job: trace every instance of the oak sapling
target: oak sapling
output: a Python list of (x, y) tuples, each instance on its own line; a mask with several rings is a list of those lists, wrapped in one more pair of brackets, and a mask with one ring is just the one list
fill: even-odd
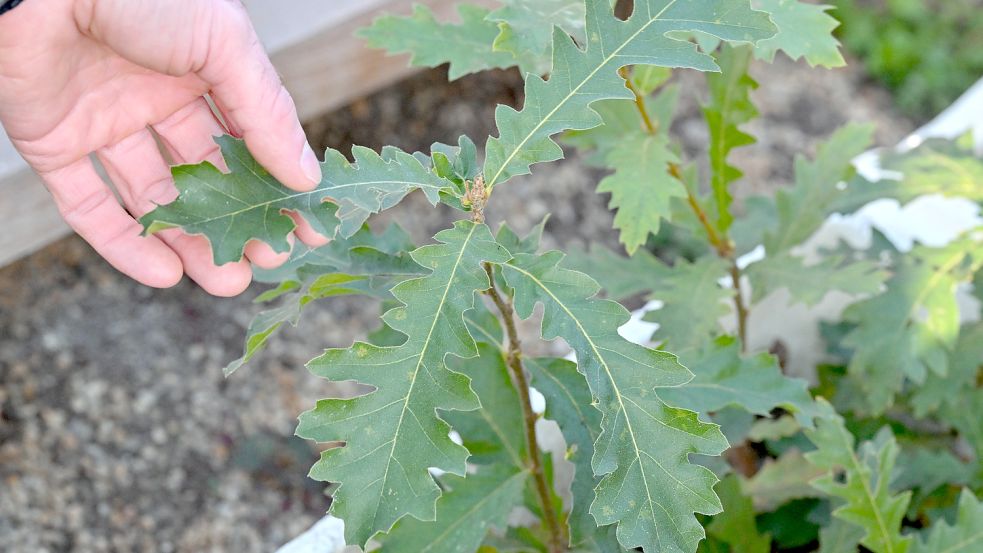
[[(759, 85), (747, 74), (754, 60), (772, 61), (778, 52), (829, 69), (843, 64), (826, 7), (793, 0), (636, 1), (628, 19), (616, 18), (610, 0), (504, 0), (498, 10), (462, 5), (460, 22), (442, 23), (420, 5), (408, 16), (383, 16), (362, 32), (372, 46), (410, 54), (415, 65), (450, 64), (450, 78), (490, 68), (519, 67), (526, 77), (522, 106), (496, 108), (497, 133), (480, 149), (468, 137), (413, 155), (388, 146), (378, 153), (356, 146), (351, 163), (338, 151), (326, 152), (321, 185), (314, 192), (294, 193), (273, 180), (233, 137), (219, 138), (230, 172), (223, 174), (204, 164), (173, 169), (181, 197), (143, 217), (149, 231), (176, 225), (210, 239), (217, 263), (239, 260), (247, 240), (258, 239), (283, 252), (294, 223), (282, 211), (295, 211), (334, 241), (318, 250), (299, 247), (281, 269), (257, 270), (258, 278), (278, 285), (258, 298), (278, 305), (255, 315), (242, 356), (227, 367), (229, 374), (251, 359), (286, 322), (295, 325), (310, 302), (337, 295), (365, 295), (383, 304), (379, 330), (346, 348), (330, 349), (307, 365), (314, 374), (334, 381), (355, 380), (373, 389), (355, 398), (325, 398), (300, 416), (299, 436), (340, 445), (325, 449), (309, 475), (335, 484), (331, 513), (343, 519), (349, 544), (381, 543), (382, 551), (648, 551), (855, 551), (980, 551), (983, 511), (977, 498), (983, 478), (983, 394), (978, 373), (983, 355), (980, 323), (962, 323), (954, 294), (965, 282), (983, 282), (982, 232), (970, 233), (946, 246), (898, 251), (885, 242), (861, 251), (843, 245), (803, 259), (800, 248), (832, 213), (852, 213), (874, 198), (910, 199), (931, 192), (983, 201), (983, 164), (964, 142), (930, 142), (907, 153), (887, 155), (883, 163), (905, 175), (901, 180), (869, 182), (857, 176), (849, 160), (870, 147), (872, 128), (851, 124), (834, 133), (812, 158), (796, 158), (794, 184), (771, 198), (747, 198), (739, 211), (731, 189), (743, 177), (729, 153), (755, 141), (743, 126), (758, 115), (751, 92)], [(521, 177), (564, 156), (557, 138), (609, 171), (597, 190), (608, 194), (625, 252), (541, 252), (542, 224), (523, 237), (506, 224), (494, 232), (483, 221), (501, 194), (522, 194)], [(852, 298), (841, 319), (825, 324), (829, 363), (816, 368), (817, 387), (787, 376), (774, 356), (750, 347), (751, 314), (771, 292), (785, 289), (793, 301), (813, 305), (835, 290)], [(419, 248), (400, 227), (371, 231), (366, 221), (416, 191), (460, 211), (459, 220)], [(682, 154), (670, 132), (676, 97), (700, 93), (709, 136), (706, 171)], [(660, 325), (648, 344), (633, 343), (618, 333), (630, 314), (618, 301), (643, 295), (663, 302), (644, 317)], [(566, 341), (575, 360), (529, 357), (516, 325), (542, 309), (541, 339)], [(694, 236), (696, 253), (669, 265), (653, 254), (654, 235)], [(567, 446), (564, 460), (539, 450), (536, 423), (541, 416), (557, 422)], [(679, 91), (671, 76), (682, 69), (707, 72), (706, 91)], [(555, 488), (554, 472), (573, 470), (570, 490)], [(544, 394), (545, 414), (532, 409), (530, 386)], [(746, 265), (738, 258), (761, 244), (765, 257)], [(940, 475), (931, 464), (961, 468)], [(510, 516), (521, 507), (533, 516)]]

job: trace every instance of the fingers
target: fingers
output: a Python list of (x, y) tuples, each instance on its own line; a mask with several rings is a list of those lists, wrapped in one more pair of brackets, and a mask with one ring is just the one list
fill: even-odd
[[(110, 147), (100, 149), (97, 154), (118, 189), (125, 204), (134, 215), (141, 216), (158, 205), (172, 201), (177, 195), (169, 170), (160, 153), (152, 134), (146, 128)], [(214, 264), (210, 246), (206, 238), (199, 236), (190, 236), (177, 229), (169, 229), (156, 234), (176, 255), (184, 272), (206, 291), (216, 296), (232, 296), (243, 292), (251, 281), (251, 269), (246, 261), (218, 266)]]
[(255, 42), (244, 55), (253, 57), (255, 67), (252, 71), (204, 78), (212, 84), (212, 96), (230, 124), (245, 141), (251, 153), (271, 174), (288, 187), (300, 191), (308, 191), (317, 187), (322, 179), (320, 164), (301, 127), (292, 98), (284, 87), (258, 42)]
[(228, 170), (219, 147), (214, 138), (228, 132), (214, 116), (205, 98), (199, 98), (161, 121), (152, 125), (166, 151), (176, 163), (198, 163), (202, 161), (208, 161), (224, 172)]
[(293, 233), (305, 244), (313, 248), (323, 246), (329, 243), (330, 239), (317, 232), (308, 221), (298, 214), (294, 212), (286, 212), (294, 221), (296, 225)]
[[(213, 137), (225, 133), (225, 129), (215, 118), (210, 107), (204, 99), (199, 99), (157, 124), (153, 125), (170, 156), (178, 163), (197, 163), (204, 160), (212, 163), (222, 170), (227, 170), (220, 151)], [(250, 261), (263, 268), (274, 268), (284, 263), (289, 257), (290, 251), (277, 253), (268, 245), (259, 241), (250, 241), (243, 252)], [(287, 240), (293, 245), (293, 238), (288, 235)]]
[(231, 127), (241, 135), (255, 158), (286, 186), (301, 191), (313, 189), (321, 182), (321, 170), (313, 151), (308, 144), (298, 119), (294, 102), (282, 84), (257, 37), (241, 3), (222, 0), (203, 1), (199, 0), (90, 0), (80, 3), (75, 15), (78, 26), (85, 33), (103, 42), (124, 58), (148, 68), (172, 75), (195, 73), (206, 82)]
[(256, 240), (250, 240), (244, 248), (244, 252), (251, 262), (263, 269), (272, 269), (280, 266), (288, 260), (295, 241), (292, 234), (287, 236), (291, 249), (285, 252), (278, 253), (270, 246), (264, 242)]
[(186, 274), (203, 289), (214, 296), (229, 297), (237, 296), (246, 290), (252, 280), (252, 272), (248, 262), (244, 260), (215, 266), (209, 242), (205, 237), (185, 234), (180, 229), (170, 229), (156, 233), (181, 256)]
[[(227, 170), (218, 147), (212, 137), (225, 133), (226, 129), (215, 118), (208, 103), (204, 99), (200, 99), (159, 123), (153, 126), (172, 159), (180, 163), (194, 163), (204, 160), (208, 160), (222, 170)], [(256, 245), (248, 244), (245, 252), (251, 261), (264, 268), (271, 268), (283, 264), (290, 253), (277, 254), (265, 243), (257, 242)], [(289, 213), (297, 226), (295, 230), (298, 238), (308, 246), (316, 247), (326, 244), (329, 240), (317, 233), (305, 219), (295, 213)], [(287, 237), (293, 244), (293, 236)]]
[(66, 167), (41, 174), (66, 222), (115, 268), (130, 277), (148, 286), (163, 288), (172, 286), (179, 282), (183, 274), (181, 259), (156, 236), (141, 236), (142, 226), (122, 208), (110, 190), (95, 171), (90, 160), (84, 158)]

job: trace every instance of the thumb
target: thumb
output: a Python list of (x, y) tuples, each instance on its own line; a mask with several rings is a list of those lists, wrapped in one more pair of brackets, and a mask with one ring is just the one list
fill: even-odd
[(293, 100), (281, 82), (261, 44), (241, 3), (234, 0), (87, 0), (77, 3), (76, 21), (83, 32), (104, 43), (122, 57), (143, 67), (174, 76), (195, 74), (205, 82), (231, 129), (242, 137), (253, 156), (276, 178), (288, 187), (301, 191), (311, 190), (321, 182), (321, 169), (301, 127)]

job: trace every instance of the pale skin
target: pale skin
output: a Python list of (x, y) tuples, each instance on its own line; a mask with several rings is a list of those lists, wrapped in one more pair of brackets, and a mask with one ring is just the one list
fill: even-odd
[[(145, 237), (137, 218), (178, 195), (167, 164), (209, 161), (225, 169), (213, 136), (225, 133), (241, 136), (256, 159), (286, 186), (300, 191), (313, 189), (321, 179), (321, 171), (299, 123), (293, 100), (283, 88), (239, 0), (28, 0), (0, 17), (0, 120), (16, 148), (43, 180), (67, 223), (116, 269), (147, 286), (172, 287), (186, 274), (212, 295), (239, 295), (251, 281), (250, 261), (261, 267), (274, 267), (284, 262), (290, 253), (277, 253), (264, 243), (250, 241), (241, 262), (215, 266), (207, 239), (173, 229)], [(294, 235), (307, 245), (317, 246), (326, 243), (301, 217), (291, 214), (297, 224)], [(88, 154), (93, 153), (105, 168), (123, 205), (96, 172)], [(215, 116), (204, 98), (210, 94), (228, 125), (227, 129)]]

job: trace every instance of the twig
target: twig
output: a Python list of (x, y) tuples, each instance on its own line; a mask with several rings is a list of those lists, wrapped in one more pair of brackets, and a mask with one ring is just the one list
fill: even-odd
[[(737, 321), (738, 336), (740, 340), (742, 352), (746, 351), (746, 346), (748, 310), (744, 302), (744, 297), (741, 282), (741, 272), (736, 262), (733, 243), (726, 235), (721, 236), (711, 223), (698, 200), (684, 183), (680, 166), (675, 163), (668, 163), (667, 172), (682, 183), (687, 193), (687, 202), (699, 221), (707, 236), (709, 242), (720, 258), (728, 260), (730, 264), (730, 273), (734, 290), (734, 302)], [(622, 68), (620, 73), (625, 80), (627, 88), (632, 91), (636, 108), (642, 119), (646, 132), (653, 135), (657, 133), (658, 123), (652, 121), (647, 111), (644, 98), (631, 81), (626, 68)]]
[(740, 340), (741, 348), (741, 352), (745, 353), (747, 349), (747, 329), (748, 311), (743, 299), (743, 290), (741, 284), (741, 272), (734, 258), (730, 256), (730, 273), (734, 290), (734, 300), (736, 311), (738, 330), (738, 336)]
[(493, 270), (491, 264), (485, 262), (484, 267), (491, 285), (485, 293), (491, 298), (498, 310), (505, 326), (508, 339), (507, 364), (519, 394), (525, 425), (525, 435), (529, 454), (528, 467), (534, 479), (535, 487), (543, 508), (543, 518), (549, 532), (549, 553), (561, 553), (566, 551), (565, 533), (555, 512), (550, 492), (551, 488), (546, 480), (540, 457), (535, 427), (538, 417), (532, 408), (529, 393), (529, 386), (522, 365), (521, 345), (515, 324), (513, 307), (510, 300), (506, 301), (496, 289)]
[(621, 76), (625, 79), (626, 86), (633, 93), (635, 100), (635, 104), (641, 116), (647, 133), (654, 135), (658, 133), (658, 124), (651, 119), (646, 108), (643, 95), (638, 91), (627, 72), (627, 67), (623, 67), (620, 71)]

